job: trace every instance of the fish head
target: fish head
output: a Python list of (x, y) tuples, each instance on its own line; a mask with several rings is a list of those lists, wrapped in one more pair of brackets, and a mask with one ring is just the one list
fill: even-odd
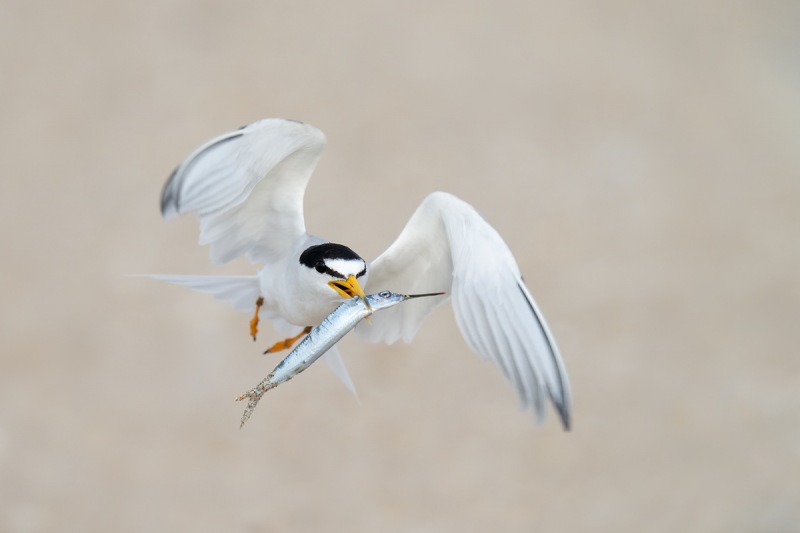
[(378, 293), (368, 295), (366, 299), (368, 303), (374, 311), (385, 309), (393, 306), (407, 299), (407, 296), (389, 291), (382, 291)]

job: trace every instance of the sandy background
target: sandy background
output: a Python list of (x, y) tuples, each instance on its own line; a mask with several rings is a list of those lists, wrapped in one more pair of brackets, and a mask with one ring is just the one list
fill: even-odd
[[(294, 531), (525, 532), (800, 532), (800, 74), (800, 4), (792, 1), (738, 2), (367, 2), (3, 2), (0, 20), (0, 243), (0, 532)], [(126, 275), (140, 273), (250, 273), (245, 261), (216, 269), (198, 245), (195, 220), (162, 221), (157, 210), (161, 186), (176, 163), (209, 137), (268, 115), (302, 119), (325, 130), (329, 143), (306, 197), (308, 229), (374, 258), (394, 238), (420, 200), (432, 189), (449, 190), (474, 204), (508, 241), (562, 348), (574, 391), (574, 431), (564, 434), (552, 415), (542, 427), (518, 411), (512, 391), (492, 368), (467, 352), (448, 307), (435, 313), (412, 345), (370, 346), (346, 338), (341, 348), (360, 393), (359, 404), (322, 364), (265, 398), (245, 430), (237, 429), (242, 407), (232, 398), (261, 379), (277, 361), (257, 355), (276, 335), (266, 328), (258, 346), (247, 338), (247, 317), (202, 294)], [(342, 188), (358, 190), (362, 215), (339, 202)]]

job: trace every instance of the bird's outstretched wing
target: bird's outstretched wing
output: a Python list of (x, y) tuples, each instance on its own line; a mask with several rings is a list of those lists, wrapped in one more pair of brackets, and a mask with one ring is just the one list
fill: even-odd
[[(494, 362), (517, 391), (522, 407), (533, 407), (539, 421), (544, 418), (547, 396), (553, 401), (565, 428), (570, 425), (570, 394), (567, 376), (556, 344), (542, 315), (525, 285), (513, 256), (502, 238), (470, 205), (447, 193), (437, 192), (428, 196), (417, 209), (395, 242), (368, 267), (369, 277), (365, 291), (388, 290), (407, 294), (445, 291), (451, 296), (457, 324), (470, 347), (479, 355)], [(425, 317), (446, 297), (417, 299), (373, 315), (371, 324), (359, 324), (357, 334), (362, 338), (373, 341), (395, 342), (400, 339), (411, 341)]]
[(312, 126), (296, 121), (277, 119), (266, 119), (220, 136), (201, 146), (176, 168), (163, 189), (160, 209), (166, 219), (178, 214), (196, 213), (200, 222), (200, 244), (209, 244), (213, 262), (224, 263), (242, 255), (254, 262), (263, 263), (288, 252), (305, 234), (303, 199), (307, 184), (325, 144), (325, 134)]

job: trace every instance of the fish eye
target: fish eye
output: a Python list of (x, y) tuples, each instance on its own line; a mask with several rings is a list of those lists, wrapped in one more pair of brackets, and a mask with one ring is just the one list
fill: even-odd
[(377, 294), (383, 298), (388, 298), (393, 294), (389, 291), (383, 291)]

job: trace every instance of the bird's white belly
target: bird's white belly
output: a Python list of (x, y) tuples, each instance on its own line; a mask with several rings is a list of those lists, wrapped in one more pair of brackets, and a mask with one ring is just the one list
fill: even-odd
[(342, 300), (336, 301), (321, 301), (294, 297), (296, 298), (293, 300), (280, 299), (273, 304), (277, 314), (289, 323), (302, 327), (309, 326), (314, 326), (320, 324), (325, 317), (331, 313)]

